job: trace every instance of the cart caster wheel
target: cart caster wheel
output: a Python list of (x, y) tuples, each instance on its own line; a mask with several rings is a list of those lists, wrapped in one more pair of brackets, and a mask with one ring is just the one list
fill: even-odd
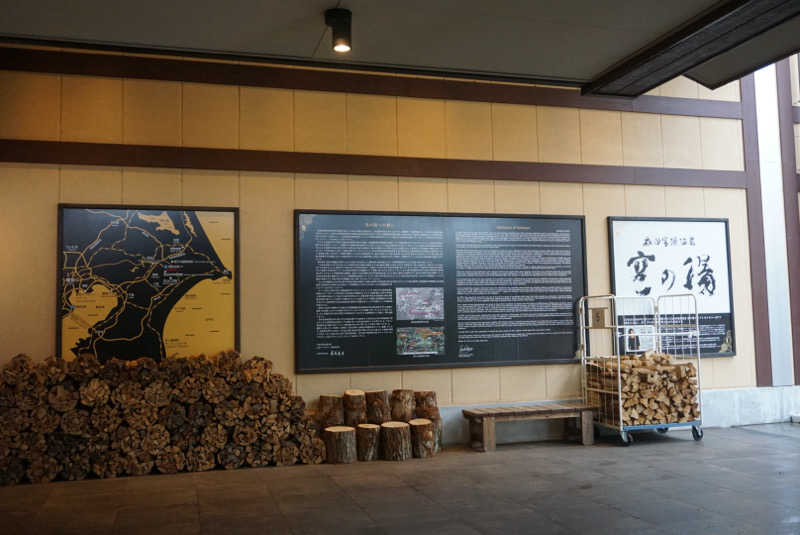
[(627, 447), (633, 444), (634, 441), (633, 436), (630, 432), (622, 432), (620, 436), (621, 440), (621, 444), (623, 447)]
[(659, 434), (665, 434), (667, 433), (669, 429), (665, 427), (661, 427), (663, 428), (658, 428), (656, 429)]
[(701, 441), (703, 437), (703, 431), (701, 427), (699, 426), (692, 426), (692, 435), (694, 440), (697, 441)]

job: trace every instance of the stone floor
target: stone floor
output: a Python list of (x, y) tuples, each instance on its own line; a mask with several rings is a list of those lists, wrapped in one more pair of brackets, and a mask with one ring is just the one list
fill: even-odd
[(497, 452), (488, 454), (453, 448), (430, 460), (256, 469), (20, 486), (0, 489), (0, 534), (9, 535), (62, 533), (93, 534), (309, 534), (496, 534), (707, 533), (800, 534), (800, 424), (778, 424), (706, 431), (704, 442), (694, 443), (687, 431), (642, 435), (627, 449), (607, 438), (591, 448), (569, 443), (542, 443), (499, 446)]

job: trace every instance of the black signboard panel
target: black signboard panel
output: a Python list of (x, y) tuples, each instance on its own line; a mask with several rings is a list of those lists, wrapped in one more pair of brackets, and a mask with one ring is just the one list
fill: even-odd
[(584, 219), (572, 216), (553, 216), (310, 211), (298, 209), (295, 213), (295, 251), (296, 369), (298, 373), (526, 364), (573, 361), (577, 345), (575, 304), (586, 292)]

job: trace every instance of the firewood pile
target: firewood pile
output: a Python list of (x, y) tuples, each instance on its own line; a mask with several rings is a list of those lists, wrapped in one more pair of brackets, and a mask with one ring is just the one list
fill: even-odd
[(697, 371), (694, 362), (682, 362), (666, 354), (649, 352), (640, 356), (625, 355), (620, 360), (618, 385), (617, 359), (599, 359), (588, 362), (586, 371), (587, 387), (604, 391), (589, 391), (589, 401), (598, 407), (598, 420), (615, 425), (619, 423), (619, 406), (615, 392), (620, 391), (622, 402), (622, 423), (626, 426), (668, 424), (694, 421), (699, 418)]
[(290, 381), (272, 370), (272, 362), (257, 356), (245, 361), (235, 352), (225, 352), (213, 357), (170, 358), (158, 363), (147, 357), (128, 362), (113, 360), (101, 366), (92, 355), (82, 355), (69, 362), (52, 357), (36, 364), (26, 355), (17, 355), (0, 372), (0, 485), (11, 485), (25, 481), (40, 483), (57, 479), (78, 480), (93, 476), (102, 478), (155, 472), (166, 473), (274, 465), (319, 464), (327, 457), (314, 420), (306, 415), (303, 398), (293, 395)]
[(330, 394), (320, 396), (316, 414), (316, 420), (325, 440), (327, 455), (326, 460), (330, 463), (349, 463), (355, 461), (370, 461), (380, 458), (386, 460), (405, 460), (412, 457), (425, 458), (433, 456), (441, 450), (443, 424), (437, 403), (436, 393), (432, 391), (417, 391), (400, 389), (389, 392), (385, 390), (365, 390), (345, 390), (344, 395)]

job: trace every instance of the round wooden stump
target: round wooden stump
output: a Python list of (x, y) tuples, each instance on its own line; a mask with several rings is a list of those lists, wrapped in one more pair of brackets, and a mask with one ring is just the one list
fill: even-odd
[(391, 420), (391, 412), (389, 394), (386, 390), (370, 390), (365, 392), (367, 411), (367, 422), (378, 425)]
[(325, 428), (323, 436), (326, 448), (327, 462), (333, 464), (345, 464), (354, 462), (357, 459), (356, 438), (355, 428), (347, 426), (332, 426)]
[(332, 426), (340, 426), (344, 424), (343, 396), (339, 395), (330, 394), (320, 396), (317, 409), (317, 419), (320, 427), (324, 428)]
[(368, 424), (359, 424), (356, 429), (357, 447), (357, 456), (359, 461), (373, 461), (379, 459), (380, 432), (381, 426), (367, 423)]
[(362, 423), (366, 423), (367, 421), (365, 392), (363, 390), (352, 389), (345, 390), (343, 399), (344, 413), (344, 422), (346, 426), (354, 427)]
[(435, 455), (435, 434), (434, 425), (431, 420), (423, 418), (411, 419), (409, 423), (411, 434), (411, 439), (413, 456), (417, 458), (428, 458)]
[(391, 421), (381, 424), (381, 446), (382, 456), (383, 460), (403, 461), (412, 457), (410, 430), (410, 425), (404, 422)]
[(397, 389), (392, 392), (391, 399), (391, 416), (393, 421), (398, 421), (407, 422), (414, 417), (414, 406), (415, 408), (414, 394), (412, 390), (402, 389)]

